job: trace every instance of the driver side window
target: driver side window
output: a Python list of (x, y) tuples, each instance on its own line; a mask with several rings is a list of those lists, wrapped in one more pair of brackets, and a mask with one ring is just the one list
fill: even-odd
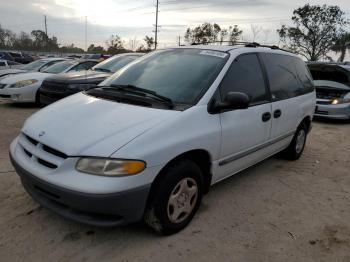
[(226, 96), (228, 92), (241, 92), (247, 94), (251, 99), (251, 106), (265, 103), (269, 101), (268, 95), (266, 91), (266, 87), (265, 82), (260, 64), (257, 55), (252, 53), (252, 54), (241, 55), (233, 61), (222, 82), (220, 86), (220, 93), (222, 100)]

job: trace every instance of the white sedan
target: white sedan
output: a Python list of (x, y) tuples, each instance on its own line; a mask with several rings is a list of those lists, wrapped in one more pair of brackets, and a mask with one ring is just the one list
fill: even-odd
[(45, 79), (50, 76), (57, 74), (77, 71), (88, 70), (99, 62), (95, 60), (72, 60), (58, 63), (47, 68), (41, 72), (36, 72), (24, 73), (13, 75), (7, 76), (0, 78), (0, 98), (6, 100), (10, 100), (14, 102), (33, 102), (40, 103), (39, 98), (38, 90)]

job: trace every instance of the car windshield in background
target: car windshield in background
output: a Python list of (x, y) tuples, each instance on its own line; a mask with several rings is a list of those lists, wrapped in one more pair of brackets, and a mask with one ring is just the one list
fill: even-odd
[(169, 98), (175, 103), (186, 104), (192, 105), (210, 86), (216, 78), (226, 62), (229, 56), (227, 53), (215, 51), (194, 49), (175, 49), (156, 52), (133, 64), (118, 72), (100, 84), (102, 86), (116, 86), (120, 85), (125, 86), (134, 86), (155, 92), (159, 95)]
[(93, 66), (93, 70), (97, 71), (110, 72), (114, 73), (129, 63), (140, 57), (141, 56), (135, 56), (129, 55), (131, 56), (117, 56), (109, 59), (105, 61), (100, 63), (94, 67)]
[(61, 62), (53, 65), (44, 70), (43, 72), (48, 73), (56, 74), (60, 73), (64, 71), (70, 67), (75, 64), (75, 62), (69, 61), (64, 61), (66, 62)]
[(38, 60), (33, 62), (32, 62), (22, 67), (22, 69), (27, 70), (37, 70), (41, 68), (41, 67), (47, 63), (47, 61), (45, 60)]

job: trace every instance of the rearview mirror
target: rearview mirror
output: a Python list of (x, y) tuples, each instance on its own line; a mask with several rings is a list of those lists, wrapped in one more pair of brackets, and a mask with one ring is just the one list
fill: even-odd
[(220, 102), (214, 101), (214, 103), (211, 107), (210, 111), (212, 112), (210, 113), (217, 113), (226, 110), (231, 110), (244, 109), (248, 108), (251, 101), (249, 96), (247, 94), (239, 92), (228, 92), (224, 98), (223, 102)]

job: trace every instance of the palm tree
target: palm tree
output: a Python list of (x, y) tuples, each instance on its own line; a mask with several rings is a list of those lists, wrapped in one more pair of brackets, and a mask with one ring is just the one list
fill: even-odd
[(338, 62), (343, 62), (346, 54), (347, 50), (350, 50), (350, 33), (344, 33), (336, 42), (334, 46), (333, 45), (332, 50), (336, 52), (336, 53), (340, 53), (340, 57), (338, 58)]

